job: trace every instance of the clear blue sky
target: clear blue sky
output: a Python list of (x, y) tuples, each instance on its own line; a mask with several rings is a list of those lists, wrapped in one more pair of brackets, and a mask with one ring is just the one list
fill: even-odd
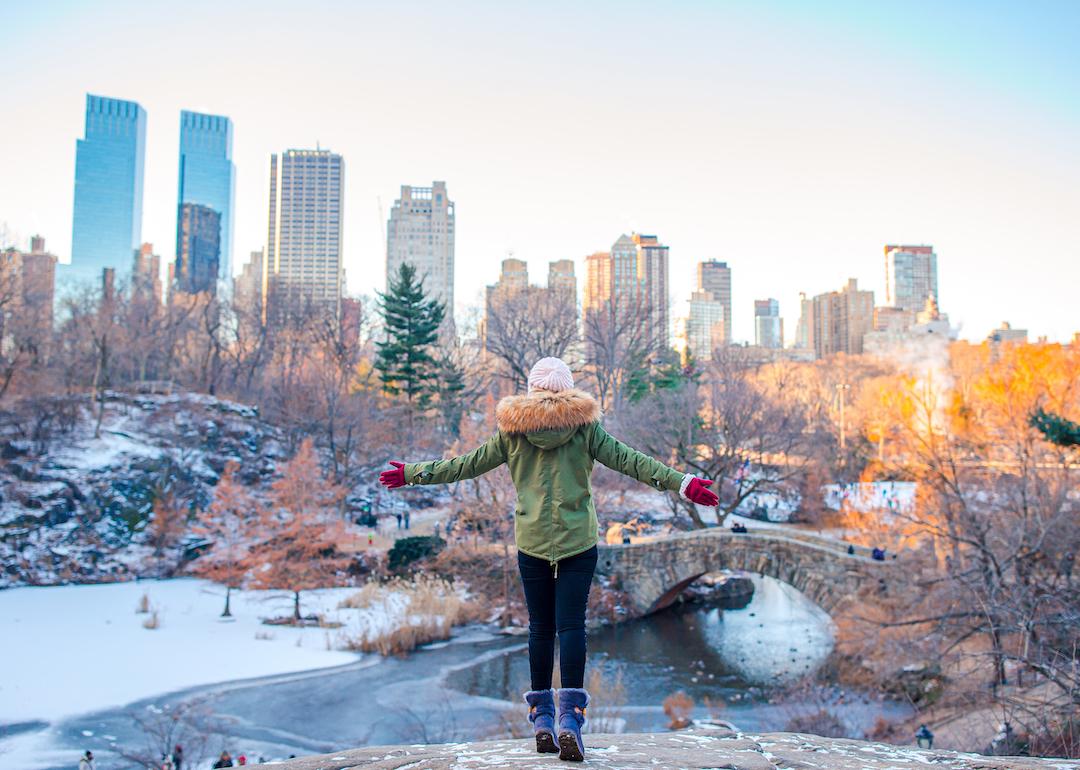
[(345, 251), (350, 290), (366, 293), (383, 284), (382, 220), (401, 186), (445, 179), (458, 208), (458, 305), (475, 303), (508, 251), (528, 260), (535, 280), (543, 280), (548, 260), (583, 257), (632, 230), (656, 234), (671, 247), (674, 311), (680, 313), (699, 260), (719, 257), (734, 267), (735, 338), (750, 338), (753, 299), (776, 296), (791, 337), (798, 293), (838, 289), (849, 276), (881, 293), (884, 242), (934, 243), (939, 255), (942, 307), (976, 340), (1004, 319), (1059, 340), (1080, 328), (1080, 52), (1080, 2), (669, 2), (522, 3), (188, 2), (4, 2), (0, 8), (5, 51), (0, 68), (0, 222), (23, 239), (39, 231), (65, 260), (69, 250), (75, 141), (81, 135), (86, 91), (139, 101), (149, 112), (144, 236), (168, 260), (174, 256), (178, 125), (181, 108), (227, 114), (234, 120), (237, 179), (236, 263), (265, 243), (269, 153), (318, 143), (346, 157)]

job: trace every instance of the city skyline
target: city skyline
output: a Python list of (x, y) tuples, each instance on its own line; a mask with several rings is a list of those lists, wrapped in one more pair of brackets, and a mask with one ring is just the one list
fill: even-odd
[[(330, 36), (340, 42), (364, 27), (382, 30), (365, 49), (301, 39), (289, 65), (268, 57), (267, 47), (222, 35), (243, 25), (241, 12), (223, 8), (223, 24), (199, 31), (207, 48), (235, 48), (231, 61), (195, 62), (180, 82), (168, 76), (175, 43), (151, 34), (138, 39), (108, 25), (109, 13), (65, 3), (10, 4), (0, 14), (12, 36), (11, 62), (35, 61), (0, 83), (7, 104), (33, 106), (35, 120), (5, 123), (0, 218), (20, 235), (18, 246), (40, 232), (67, 262), (74, 163), (71, 150), (86, 92), (137, 101), (148, 113), (143, 236), (168, 263), (175, 258), (177, 113), (188, 109), (231, 117), (236, 127), (237, 201), (234, 254), (265, 248), (266, 161), (280, 147), (331, 145), (358, 170), (346, 185), (344, 264), (351, 292), (370, 294), (385, 283), (379, 200), (385, 211), (403, 182), (446, 178), (459, 205), (456, 295), (461, 305), (481, 306), (483, 291), (510, 250), (539, 274), (552, 259), (573, 258), (582, 276), (586, 254), (609, 247), (611, 232), (659, 233), (670, 250), (671, 318), (684, 316), (697, 261), (726, 260), (738, 274), (732, 313), (735, 340), (753, 340), (753, 298), (777, 297), (784, 315), (795, 319), (798, 291), (817, 296), (851, 277), (885, 297), (880, 248), (887, 243), (933, 243), (940, 257), (943, 307), (968, 339), (980, 340), (1003, 320), (1062, 341), (1076, 329), (1067, 288), (1080, 282), (1080, 260), (1068, 220), (1080, 206), (1080, 159), (1072, 139), (1080, 125), (1080, 97), (1069, 86), (1080, 68), (1066, 40), (1080, 14), (1065, 3), (979, 14), (970, 3), (947, 9), (883, 3), (870, 13), (832, 2), (808, 10), (786, 3), (708, 8), (680, 2), (661, 18), (642, 7), (600, 4), (581, 11), (576, 25), (558, 25), (558, 11), (526, 10), (514, 20), (494, 11), (480, 14), (452, 45), (444, 37), (447, 10), (327, 8), (337, 19)], [(199, 16), (112, 2), (135, 25), (173, 24), (178, 37)], [(649, 27), (668, 55), (636, 59), (613, 42)], [(29, 55), (44, 38), (84, 61), (77, 69)], [(409, 28), (414, 56), (399, 68), (387, 68), (395, 30)], [(271, 2), (260, 19), (268, 36), (286, 35), (289, 15)], [(654, 96), (665, 120), (626, 123), (643, 94)], [(877, 36), (885, 32), (917, 38), (915, 45), (882, 49)], [(283, 79), (306, 108), (278, 110)], [(433, 77), (424, 99), (409, 95), (407, 83)], [(432, 113), (440, 114), (440, 142), (430, 141)], [(454, 62), (445, 76), (431, 74), (442, 61)], [(248, 79), (248, 70), (266, 70), (266, 78)], [(615, 137), (605, 126), (629, 125)], [(1012, 264), (1017, 278), (1000, 280)], [(552, 46), (565, 55), (549, 61)]]

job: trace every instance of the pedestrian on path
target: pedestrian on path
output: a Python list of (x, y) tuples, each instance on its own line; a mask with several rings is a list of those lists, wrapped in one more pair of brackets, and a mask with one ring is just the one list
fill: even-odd
[[(515, 529), (519, 569), (530, 619), (529, 652), (532, 689), (524, 695), (539, 752), (558, 752), (561, 759), (580, 761), (585, 757), (581, 734), (590, 695), (583, 688), (586, 651), (585, 614), (589, 589), (597, 561), (598, 524), (591, 492), (591, 469), (596, 461), (662, 491), (677, 491), (686, 501), (716, 507), (719, 498), (708, 488), (713, 482), (679, 472), (615, 439), (600, 424), (600, 408), (593, 397), (575, 388), (569, 367), (558, 358), (543, 358), (533, 366), (528, 379), (528, 394), (506, 397), (496, 407), (497, 432), (486, 443), (467, 454), (450, 459), (415, 463), (391, 462), (393, 469), (380, 474), (380, 482), (390, 490), (407, 485), (445, 484), (476, 477), (507, 463), (517, 494)], [(552, 681), (556, 632), (559, 640), (561, 685), (557, 719)]]

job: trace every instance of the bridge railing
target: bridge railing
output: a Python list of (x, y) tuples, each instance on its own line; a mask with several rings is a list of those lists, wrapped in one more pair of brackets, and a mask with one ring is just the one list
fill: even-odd
[(848, 553), (847, 549), (850, 544), (830, 538), (812, 536), (806, 533), (789, 533), (772, 530), (753, 530), (743, 533), (735, 533), (723, 528), (716, 527), (672, 534), (637, 538), (631, 544), (615, 544), (604, 546), (613, 549), (646, 546), (650, 543), (689, 539), (694, 540), (713, 539), (734, 541), (749, 540), (777, 542), (806, 547), (834, 556), (876, 566), (883, 566), (888, 563), (873, 559), (870, 550), (864, 546), (854, 546), (855, 553)]

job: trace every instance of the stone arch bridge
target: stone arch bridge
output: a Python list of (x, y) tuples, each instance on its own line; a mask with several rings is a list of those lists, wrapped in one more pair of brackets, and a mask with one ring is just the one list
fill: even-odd
[(712, 528), (620, 545), (600, 544), (597, 574), (608, 579), (610, 586), (628, 594), (631, 613), (637, 617), (668, 607), (688, 585), (706, 573), (728, 570), (748, 572), (773, 577), (796, 588), (830, 614), (843, 602), (868, 583), (890, 589), (903, 572), (894, 561), (874, 561), (865, 548), (858, 548), (855, 554), (847, 554), (847, 544), (839, 541), (771, 530), (734, 533), (722, 528)]

